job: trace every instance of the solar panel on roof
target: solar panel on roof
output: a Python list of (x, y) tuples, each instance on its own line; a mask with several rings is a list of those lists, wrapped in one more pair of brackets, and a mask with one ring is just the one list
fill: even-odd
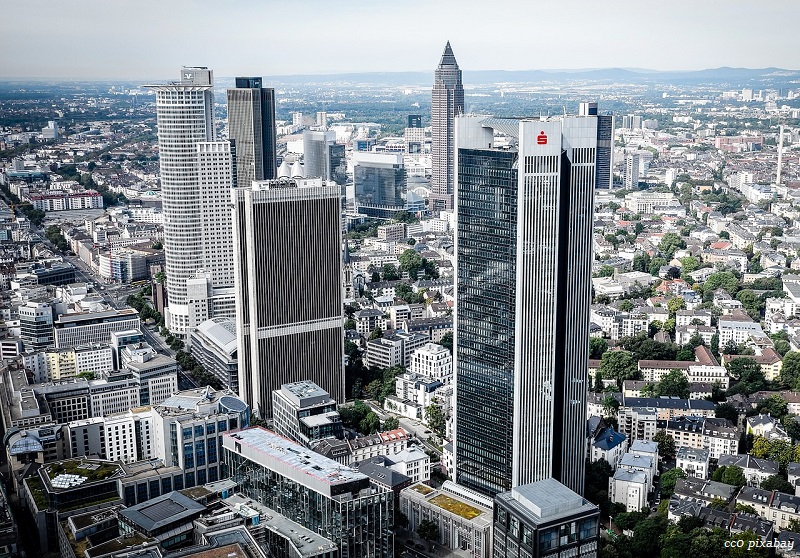
[(183, 505), (171, 500), (165, 500), (141, 509), (140, 513), (154, 522), (158, 522), (186, 511), (186, 509)]

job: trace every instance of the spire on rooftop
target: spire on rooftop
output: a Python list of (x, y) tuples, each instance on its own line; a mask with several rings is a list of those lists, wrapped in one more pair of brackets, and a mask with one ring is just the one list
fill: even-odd
[(458, 66), (450, 44), (448, 40), (446, 45), (442, 56), (440, 62), (439, 66), (450, 65)]

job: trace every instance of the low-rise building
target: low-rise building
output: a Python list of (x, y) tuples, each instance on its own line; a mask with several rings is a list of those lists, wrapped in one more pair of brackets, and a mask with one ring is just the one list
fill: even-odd
[(416, 484), (402, 490), (400, 497), (400, 510), (409, 520), (409, 530), (416, 531), (423, 520), (432, 521), (439, 528), (439, 538), (434, 542), (473, 558), (491, 558), (492, 554), (492, 501), (484, 496), (446, 480), (439, 490), (423, 484)]
[(693, 448), (681, 446), (677, 448), (676, 457), (676, 467), (684, 471), (690, 478), (707, 479), (709, 474), (710, 455), (708, 450), (700, 448)]
[(772, 461), (753, 457), (748, 454), (735, 454), (731, 455), (721, 455), (718, 459), (718, 467), (728, 467), (735, 466), (741, 468), (749, 486), (758, 486), (769, 477), (779, 473), (778, 463)]

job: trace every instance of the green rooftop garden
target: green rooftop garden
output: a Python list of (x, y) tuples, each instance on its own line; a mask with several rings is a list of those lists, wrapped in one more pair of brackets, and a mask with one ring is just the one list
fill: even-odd
[(431, 488), (425, 485), (421, 484), (417, 484), (412, 487), (411, 488), (419, 493), (423, 495), (427, 495), (435, 491)]
[(46, 510), (49, 506), (45, 493), (43, 485), (39, 477), (34, 475), (25, 479), (38, 509), (41, 511)]
[(473, 519), (481, 514), (482, 512), (476, 508), (444, 494), (439, 494), (428, 501), (441, 508), (468, 520)]
[(62, 474), (69, 474), (87, 477), (87, 482), (94, 482), (104, 480), (113, 476), (120, 470), (119, 466), (115, 464), (98, 461), (90, 461), (77, 459), (59, 462), (45, 466), (45, 470), (51, 480)]

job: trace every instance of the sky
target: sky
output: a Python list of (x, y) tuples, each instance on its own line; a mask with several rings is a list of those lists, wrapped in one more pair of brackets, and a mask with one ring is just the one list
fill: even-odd
[(432, 71), (449, 39), (461, 68), (469, 70), (587, 69), (617, 67), (662, 70), (693, 70), (725, 66), (754, 68), (775, 67), (798, 69), (800, 3), (796, 0), (568, 0), (391, 0), (223, 0), (6, 0), (2, 3), (3, 31), (0, 35), (0, 77), (47, 77), (72, 79), (175, 80), (181, 66), (209, 66), (217, 76), (324, 74), (352, 72)]

